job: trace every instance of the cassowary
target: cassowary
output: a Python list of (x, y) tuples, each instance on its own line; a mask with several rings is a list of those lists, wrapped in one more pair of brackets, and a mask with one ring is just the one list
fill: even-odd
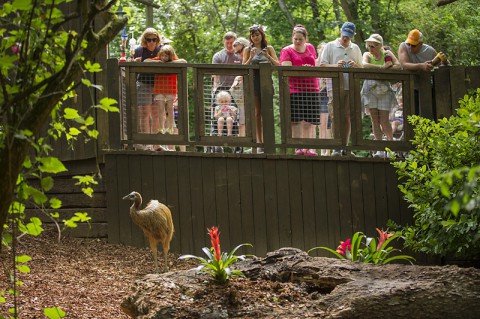
[(155, 266), (155, 271), (158, 272), (157, 249), (158, 242), (161, 242), (163, 248), (164, 258), (164, 271), (168, 270), (167, 258), (170, 247), (170, 243), (173, 237), (174, 229), (171, 212), (168, 207), (157, 200), (151, 200), (144, 209), (140, 209), (142, 202), (142, 196), (137, 192), (134, 191), (122, 198), (130, 200), (134, 202), (130, 208), (130, 215), (134, 223), (142, 229), (149, 242), (150, 248), (153, 254)]

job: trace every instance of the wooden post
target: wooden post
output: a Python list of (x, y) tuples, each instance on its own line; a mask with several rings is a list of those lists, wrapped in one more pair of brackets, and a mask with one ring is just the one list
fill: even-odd
[(264, 144), (264, 150), (266, 154), (275, 154), (275, 125), (274, 121), (273, 100), (273, 91), (272, 68), (270, 62), (261, 62), (260, 65), (260, 78), (261, 102), (262, 124)]
[[(118, 60), (114, 58), (107, 60), (107, 73), (110, 79), (106, 81), (107, 91), (107, 96), (116, 100), (120, 109), (120, 102), (119, 86), (119, 75)], [(120, 118), (119, 113), (109, 112), (108, 115), (108, 149), (120, 149)]]

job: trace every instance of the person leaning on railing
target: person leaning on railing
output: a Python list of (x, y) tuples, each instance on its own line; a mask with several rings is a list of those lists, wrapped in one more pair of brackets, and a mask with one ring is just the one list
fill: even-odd
[[(335, 40), (326, 44), (320, 59), (320, 66), (327, 67), (362, 68), (362, 53), (359, 47), (351, 41), (355, 34), (356, 30), (355, 24), (351, 22), (345, 22), (341, 28), (341, 36)], [(351, 131), (349, 87), (348, 78), (348, 74), (345, 73), (343, 77), (344, 79), (344, 92), (340, 92), (343, 96), (345, 112), (345, 129), (346, 145), (348, 145)], [(332, 131), (334, 131), (335, 117), (335, 113), (334, 108), (337, 112), (340, 107), (333, 105), (331, 82), (328, 90), (329, 98), (328, 106), (330, 115), (332, 122)], [(346, 150), (337, 149), (332, 152), (333, 156), (347, 155)]]

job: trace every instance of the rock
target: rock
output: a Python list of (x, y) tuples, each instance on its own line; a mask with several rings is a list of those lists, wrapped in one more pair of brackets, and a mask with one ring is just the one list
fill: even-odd
[(457, 266), (423, 266), (396, 264), (379, 265), (358, 263), (332, 258), (312, 257), (300, 250), (293, 248), (283, 248), (267, 254), (264, 258), (255, 257), (235, 264), (236, 269), (241, 270), (246, 277), (232, 279), (228, 284), (221, 286), (212, 283), (205, 273), (196, 273), (192, 270), (149, 275), (137, 281), (133, 295), (126, 297), (122, 305), (123, 311), (133, 318), (274, 318), (402, 318), (480, 318), (480, 309), (475, 306), (480, 300), (480, 270), (475, 268), (461, 268)]

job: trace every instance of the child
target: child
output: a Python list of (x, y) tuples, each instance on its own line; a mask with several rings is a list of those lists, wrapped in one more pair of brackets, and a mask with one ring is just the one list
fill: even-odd
[(233, 124), (237, 116), (237, 108), (231, 105), (232, 98), (229, 92), (225, 91), (221, 91), (217, 93), (216, 98), (217, 105), (215, 109), (214, 117), (217, 121), (217, 126), (218, 136), (223, 136), (223, 129), (226, 121), (227, 127), (227, 136), (232, 136)]
[[(160, 123), (159, 127), (162, 134), (167, 133), (172, 134), (174, 129), (174, 112), (173, 103), (178, 91), (177, 84), (177, 74), (155, 74), (154, 91), (155, 97), (154, 99), (157, 103), (159, 107), (159, 115)], [(168, 45), (163, 45), (156, 57), (149, 60), (157, 61), (161, 63), (173, 62), (174, 63), (186, 63), (186, 60), (178, 58), (172, 46)]]

